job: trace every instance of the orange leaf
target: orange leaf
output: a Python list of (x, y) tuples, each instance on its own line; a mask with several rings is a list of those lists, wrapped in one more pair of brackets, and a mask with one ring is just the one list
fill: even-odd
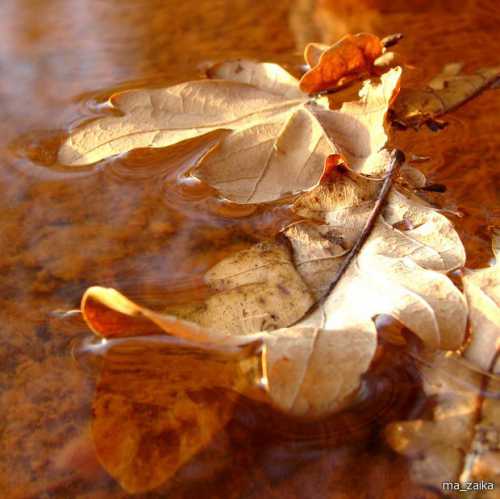
[[(333, 87), (342, 85), (357, 78), (361, 75), (372, 71), (373, 63), (382, 53), (383, 45), (377, 36), (365, 33), (354, 35), (347, 35), (322, 53), (314, 67), (303, 75), (300, 81), (300, 89), (307, 94), (316, 93)], [(307, 46), (305, 50), (305, 57), (307, 61), (315, 62), (316, 57), (311, 57), (311, 47)]]

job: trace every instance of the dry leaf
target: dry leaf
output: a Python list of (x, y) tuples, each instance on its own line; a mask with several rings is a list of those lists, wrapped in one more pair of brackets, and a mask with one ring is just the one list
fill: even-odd
[(498, 268), (498, 250), (500, 241), (497, 234), (492, 241), (497, 264), (490, 268), (467, 272), (463, 279), (465, 293), (470, 309), (471, 340), (461, 354), (431, 355), (427, 353), (422, 359), (424, 366), (422, 370), (425, 392), (436, 400), (431, 419), (394, 423), (385, 430), (389, 444), (397, 451), (413, 458), (411, 468), (415, 479), (419, 483), (441, 487), (441, 483), (449, 481), (462, 483), (483, 480), (500, 484), (500, 404), (497, 397), (500, 384), (498, 359), (500, 331), (499, 293), (500, 275)]
[(311, 69), (300, 79), (300, 87), (303, 92), (311, 94), (342, 85), (361, 76), (371, 72), (373, 63), (382, 53), (383, 47), (379, 38), (370, 34), (363, 33), (355, 35), (346, 35), (334, 45), (321, 52), (325, 48), (320, 44), (313, 44), (306, 46), (304, 56)]
[[(411, 458), (411, 471), (414, 481), (442, 490), (443, 482), (460, 482), (466, 488), (466, 483), (483, 480), (491, 483), (490, 489), (500, 486), (500, 430), (498, 423), (500, 416), (500, 405), (495, 395), (500, 387), (499, 378), (483, 377), (481, 372), (474, 370), (456, 354), (426, 354), (421, 360), (423, 364), (422, 372), (425, 393), (434, 400), (432, 419), (422, 419), (393, 423), (387, 426), (385, 433), (388, 443), (394, 450)], [(496, 497), (493, 489), (493, 495), (484, 492), (477, 497)]]
[(238, 352), (226, 353), (190, 348), (154, 337), (122, 341), (112, 340), (107, 344), (93, 406), (92, 431), (97, 457), (105, 469), (130, 493), (144, 492), (159, 487), (167, 481), (196, 454), (210, 443), (216, 433), (223, 428), (231, 416), (234, 403), (240, 391), (244, 391), (248, 386), (259, 382), (261, 375), (258, 353), (259, 344), (255, 343)]
[[(223, 260), (207, 274), (207, 281), (216, 293), (205, 302), (187, 311), (181, 320), (155, 313), (131, 303), (115, 291), (92, 287), (83, 298), (82, 311), (93, 330), (108, 336), (107, 323), (114, 324), (112, 317), (130, 334), (143, 331), (136, 324), (138, 316), (148, 318), (170, 334), (196, 341), (221, 344), (247, 342), (258, 338), (265, 343), (264, 362), (270, 402), (284, 411), (303, 416), (319, 416), (344, 407), (359, 384), (361, 375), (368, 369), (376, 347), (376, 330), (372, 319), (379, 314), (392, 315), (420, 336), (430, 347), (447, 349), (458, 348), (463, 340), (466, 321), (465, 299), (444, 273), (463, 264), (464, 250), (449, 221), (434, 210), (393, 192), (381, 218), (357, 257), (337, 286), (312, 313), (307, 313), (313, 303), (324, 295), (340, 264), (359, 237), (375, 201), (381, 183), (338, 168), (331, 173), (330, 183), (322, 185), (298, 199), (294, 207), (302, 216), (322, 220), (325, 225), (297, 224), (283, 232), (293, 249), (292, 255), (282, 242), (263, 243)], [(405, 219), (414, 229), (402, 232), (392, 226)], [(127, 319), (122, 313), (136, 318), (127, 327)]]
[(484, 370), (500, 374), (500, 360), (497, 359), (495, 366), (491, 365), (500, 348), (500, 236), (498, 232), (493, 239), (493, 249), (496, 259), (496, 264), (489, 268), (478, 270), (466, 270), (463, 279), (464, 290), (469, 306), (472, 337), (465, 352), (465, 357)]
[(120, 112), (120, 115), (97, 118), (76, 128), (59, 150), (59, 161), (65, 164), (75, 166), (93, 163), (108, 157), (142, 147), (166, 147), (207, 133), (217, 129), (235, 129), (249, 126), (255, 122), (261, 122), (298, 104), (301, 100), (289, 100), (279, 93), (273, 93), (266, 87), (262, 90), (255, 86), (220, 80), (203, 80), (184, 83), (167, 88), (146, 90), (133, 90), (114, 94), (109, 101), (109, 106)]
[(402, 89), (394, 105), (393, 111), (393, 120), (406, 126), (417, 127), (453, 109), (478, 94), (497, 80), (500, 75), (500, 67), (494, 67), (480, 69), (471, 74), (460, 74), (462, 64), (455, 63), (446, 65), (441, 73), (432, 79), (427, 86), (419, 89)]
[(401, 69), (397, 67), (381, 76), (380, 83), (366, 81), (360, 92), (359, 101), (345, 103), (339, 111), (332, 111), (311, 103), (298, 106), (290, 111), (285, 121), (271, 121), (234, 132), (222, 140), (194, 171), (194, 175), (210, 184), (224, 196), (239, 203), (250, 203), (269, 201), (294, 193), (310, 189), (317, 184), (324, 170), (325, 158), (329, 155), (337, 156), (337, 162), (344, 162), (352, 169), (365, 174), (380, 175), (388, 164), (388, 153), (383, 149), (387, 140), (384, 124), (389, 105), (397, 92)]
[(240, 203), (253, 203), (270, 201), (314, 187), (322, 175), (326, 156), (335, 155), (355, 170), (377, 175), (387, 159), (380, 151), (387, 139), (384, 129), (384, 122), (389, 105), (397, 92), (401, 70), (397, 67), (382, 76), (380, 83), (367, 81), (361, 92), (359, 101), (345, 104), (339, 111), (329, 111), (326, 99), (310, 100), (298, 90), (298, 81), (278, 65), (236, 60), (216, 66), (208, 73), (212, 77), (225, 79), (194, 81), (162, 89), (125, 91), (112, 96), (108, 104), (121, 115), (97, 118), (75, 129), (59, 150), (59, 161), (74, 166), (87, 164), (140, 147), (165, 147), (221, 129), (230, 131), (201, 161), (193, 174), (216, 188), (224, 197)]

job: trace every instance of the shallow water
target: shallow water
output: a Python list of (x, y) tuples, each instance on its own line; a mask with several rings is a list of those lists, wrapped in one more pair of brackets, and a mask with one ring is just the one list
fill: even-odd
[[(4, 273), (0, 290), (0, 385), (1, 395), (0, 492), (3, 497), (117, 498), (126, 496), (96, 463), (87, 429), (93, 392), (94, 375), (70, 354), (90, 334), (80, 317), (61, 317), (53, 311), (74, 309), (88, 285), (113, 286), (150, 307), (181, 303), (205, 297), (202, 274), (221, 257), (268, 237), (292, 219), (285, 205), (268, 208), (239, 207), (219, 200), (206, 185), (180, 178), (206, 145), (168, 151), (137, 151), (92, 167), (69, 169), (55, 163), (57, 148), (68, 126), (92, 115), (111, 92), (117, 89), (170, 84), (199, 76), (208, 63), (242, 56), (294, 65), (300, 64), (303, 44), (309, 41), (331, 42), (346, 32), (371, 31), (381, 35), (401, 31), (406, 35), (398, 49), (416, 69), (407, 73), (405, 85), (432, 77), (447, 62), (464, 61), (468, 70), (500, 63), (496, 38), (500, 15), (494, 1), (457, 1), (307, 0), (264, 2), (213, 0), (166, 2), (162, 0), (3, 0), (0, 4), (0, 227), (0, 265)], [(176, 477), (167, 497), (275, 498), (439, 497), (439, 492), (422, 488), (410, 481), (406, 461), (388, 450), (379, 433), (387, 422), (425, 415), (426, 406), (412, 360), (397, 346), (386, 342), (367, 382), (363, 399), (348, 412), (314, 424), (294, 422), (256, 404), (242, 400), (231, 423), (208, 450)], [(470, 268), (488, 264), (491, 227), (500, 225), (498, 154), (500, 98), (490, 90), (447, 116), (448, 127), (437, 134), (428, 130), (397, 132), (392, 143), (405, 150), (431, 159), (421, 165), (431, 181), (446, 184), (447, 192), (431, 199), (448, 210), (466, 246)], [(142, 497), (166, 497), (164, 492)]]

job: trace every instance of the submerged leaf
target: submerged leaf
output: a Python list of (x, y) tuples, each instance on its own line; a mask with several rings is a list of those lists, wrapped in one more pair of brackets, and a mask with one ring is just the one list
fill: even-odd
[(402, 89), (394, 105), (393, 112), (393, 120), (406, 126), (417, 127), (453, 109), (478, 94), (497, 80), (500, 75), (500, 67), (494, 67), (480, 69), (470, 74), (460, 74), (462, 66), (458, 64), (449, 64), (444, 67), (443, 72), (432, 79), (427, 86), (419, 89), (412, 89), (408, 88)]
[(146, 339), (137, 339), (118, 342), (112, 339), (105, 354), (93, 406), (92, 430), (97, 457), (105, 469), (130, 493), (144, 492), (159, 487), (167, 481), (185, 464), (210, 443), (216, 433), (223, 428), (231, 416), (234, 403), (239, 393), (260, 380), (260, 369), (256, 349), (258, 342), (249, 348), (231, 354), (183, 347), (179, 345), (162, 342), (157, 336)]

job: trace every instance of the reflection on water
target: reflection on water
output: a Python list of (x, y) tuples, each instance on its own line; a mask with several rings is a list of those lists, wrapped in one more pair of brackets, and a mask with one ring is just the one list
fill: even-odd
[[(202, 274), (219, 259), (269, 236), (293, 218), (286, 207), (238, 207), (218, 199), (208, 187), (182, 176), (208, 145), (206, 141), (168, 151), (136, 151), (91, 167), (71, 169), (56, 164), (56, 152), (68, 126), (106, 110), (103, 103), (114, 89), (164, 85), (197, 77), (206, 63), (241, 56), (298, 65), (303, 44), (312, 40), (329, 42), (347, 31), (371, 30), (380, 35), (403, 30), (406, 38), (399, 48), (415, 69), (407, 72), (405, 86), (430, 78), (447, 62), (462, 60), (470, 70), (498, 62), (495, 38), (500, 15), (492, 0), (463, 1), (458, 9), (454, 1), (318, 0), (280, 0), (273, 3), (218, 0), (167, 2), (160, 0), (3, 0), (0, 4), (0, 205), (0, 264), (3, 270), (1, 291), (0, 374), (1, 399), (0, 488), (3, 497), (117, 498), (125, 495), (97, 463), (88, 427), (96, 377), (72, 358), (70, 352), (88, 338), (89, 332), (78, 315), (70, 317), (51, 312), (76, 308), (84, 289), (93, 284), (115, 287), (145, 305), (156, 307), (202, 299), (206, 294)], [(412, 484), (406, 461), (389, 450), (380, 435), (386, 423), (429, 415), (415, 361), (403, 354), (404, 346), (385, 341), (357, 402), (350, 410), (318, 423), (295, 422), (244, 398), (237, 403), (229, 423), (194, 461), (179, 471), (169, 489), (169, 497), (300, 497), (335, 498), (358, 497), (438, 497), (440, 493)], [(498, 224), (498, 127), (499, 101), (490, 91), (453, 113), (444, 132), (397, 132), (393, 142), (406, 151), (432, 158), (422, 166), (432, 182), (447, 184), (447, 192), (434, 198), (441, 206), (462, 212), (462, 218), (452, 217), (466, 245), (471, 267), (488, 264), (490, 227)]]

